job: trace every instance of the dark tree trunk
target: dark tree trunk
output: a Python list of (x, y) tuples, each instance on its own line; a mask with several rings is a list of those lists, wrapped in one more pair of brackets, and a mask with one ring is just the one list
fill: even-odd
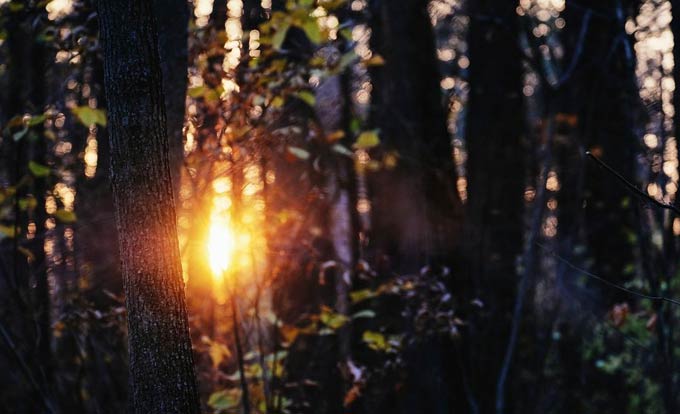
[[(385, 64), (372, 69), (373, 91), (371, 121), (380, 132), (382, 154), (371, 154), (379, 158), (391, 151), (398, 153), (398, 165), (368, 175), (369, 191), (372, 197), (371, 226), (367, 251), (376, 258), (380, 272), (386, 275), (414, 273), (428, 265), (450, 264), (459, 234), (461, 205), (456, 188), (456, 176), (453, 162), (451, 139), (448, 133), (444, 100), (440, 85), (441, 76), (438, 67), (434, 35), (425, 0), (372, 1), (371, 40), (374, 52), (384, 58)], [(453, 345), (429, 336), (404, 350), (407, 376), (398, 406), (402, 412), (421, 413), (448, 413), (452, 402), (460, 397), (462, 387), (453, 384), (457, 371), (448, 364)], [(394, 410), (396, 398), (386, 396), (379, 411)], [(412, 334), (414, 329), (410, 321), (406, 320), (404, 330)], [(397, 312), (393, 307), (387, 312)]]
[(467, 118), (466, 141), (468, 153), (468, 197), (466, 209), (465, 249), (468, 275), (474, 294), (484, 305), (471, 319), (469, 345), (472, 370), (472, 387), (479, 402), (479, 412), (486, 413), (493, 412), (497, 381), (509, 332), (510, 320), (519, 276), (516, 263), (522, 250), (524, 222), (525, 149), (522, 138), (524, 125), (522, 86), (522, 62), (518, 39), (517, 3), (505, 0), (481, 0), (471, 3), (471, 22), (468, 37), (470, 65), (470, 94)]
[(437, 65), (434, 36), (427, 10), (427, 0), (407, 0), (403, 1), (378, 1), (373, 11), (372, 40), (374, 51), (385, 59), (385, 65), (377, 67), (372, 73), (374, 88), (372, 120), (375, 127), (379, 128), (381, 141), (385, 149), (398, 151), (400, 164), (394, 169), (381, 172), (373, 181), (371, 191), (375, 198), (372, 215), (374, 246), (378, 252), (389, 256), (396, 268), (403, 272), (413, 270), (427, 263), (450, 257), (458, 231), (460, 204), (456, 190), (451, 141), (446, 128), (446, 114), (439, 82), (440, 74)]
[(111, 155), (111, 173), (128, 315), (131, 401), (133, 412), (146, 414), (161, 413), (200, 413), (188, 326), (175, 217), (172, 180), (168, 155), (169, 151), (160, 64), (157, 48), (157, 36), (151, 2), (123, 1), (102, 1), (98, 4), (101, 36), (103, 40), (106, 94), (110, 129)]
[(180, 206), (180, 198), (181, 174), (183, 163), (183, 129), (185, 114), (185, 101), (188, 82), (187, 78), (188, 64), (188, 30), (190, 11), (186, 0), (154, 0), (154, 10), (159, 29), (159, 40), (158, 45), (164, 86), (167, 129), (169, 144), (169, 157), (176, 207)]

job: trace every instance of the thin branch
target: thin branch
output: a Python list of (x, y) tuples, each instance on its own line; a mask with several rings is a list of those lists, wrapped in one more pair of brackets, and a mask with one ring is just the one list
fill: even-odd
[(660, 208), (669, 210), (680, 216), (680, 208), (671, 204), (667, 204), (657, 200), (644, 192), (607, 164), (587, 150), (586, 155), (612, 175), (618, 180), (627, 188), (640, 198), (644, 199)]
[(661, 301), (670, 303), (677, 306), (680, 306), (680, 301), (663, 296), (649, 295), (639, 292), (630, 289), (610, 281), (592, 273), (575, 265), (555, 252), (539, 242), (535, 242), (540, 248), (573, 270), (598, 281), (608, 286), (635, 296), (655, 301)]

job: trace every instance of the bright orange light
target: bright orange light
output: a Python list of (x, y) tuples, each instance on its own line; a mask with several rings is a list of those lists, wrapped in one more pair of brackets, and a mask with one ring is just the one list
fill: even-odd
[(217, 215), (212, 215), (207, 246), (209, 257), (210, 266), (215, 279), (221, 280), (232, 264), (234, 253), (236, 246), (236, 238), (230, 222), (226, 217)]

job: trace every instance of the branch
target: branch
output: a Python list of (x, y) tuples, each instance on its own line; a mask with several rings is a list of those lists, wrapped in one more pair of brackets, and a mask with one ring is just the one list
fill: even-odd
[(663, 301), (680, 307), (680, 301), (663, 296), (649, 295), (629, 289), (623, 286), (617, 284), (592, 273), (575, 265), (555, 252), (539, 242), (535, 242), (540, 248), (573, 270), (598, 281), (608, 286), (635, 296), (655, 301)]
[(594, 155), (589, 150), (585, 153), (589, 157), (613, 176), (632, 192), (640, 198), (644, 199), (660, 208), (670, 210), (680, 217), (680, 208), (671, 204), (667, 204), (659, 201), (649, 195), (640, 189), (603, 161)]

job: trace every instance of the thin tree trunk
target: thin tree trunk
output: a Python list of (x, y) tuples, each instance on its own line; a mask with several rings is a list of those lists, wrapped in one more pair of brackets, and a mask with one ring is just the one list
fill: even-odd
[(176, 227), (172, 180), (168, 155), (169, 151), (160, 64), (157, 48), (157, 35), (150, 1), (120, 0), (99, 2), (100, 31), (103, 40), (105, 79), (111, 142), (111, 173), (128, 315), (130, 366), (130, 397), (132, 412), (145, 414), (200, 413), (189, 332)]

